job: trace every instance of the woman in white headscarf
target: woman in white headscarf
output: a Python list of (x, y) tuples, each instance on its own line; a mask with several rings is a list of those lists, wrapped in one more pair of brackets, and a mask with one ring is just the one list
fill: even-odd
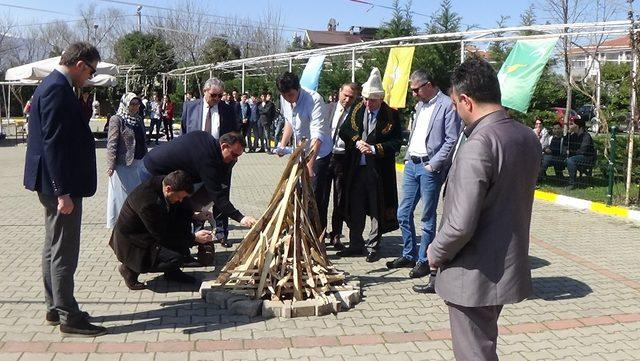
[(107, 228), (114, 228), (120, 211), (128, 194), (144, 180), (142, 159), (147, 152), (145, 141), (145, 132), (143, 120), (139, 115), (141, 100), (135, 93), (130, 92), (122, 96), (117, 114), (111, 117), (109, 121), (107, 148), (107, 175), (109, 176), (107, 206)]

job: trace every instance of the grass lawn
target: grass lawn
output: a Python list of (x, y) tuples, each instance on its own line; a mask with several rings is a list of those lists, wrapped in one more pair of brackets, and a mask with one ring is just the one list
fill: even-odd
[[(553, 169), (549, 169), (546, 178), (539, 182), (539, 190), (563, 195), (576, 198), (604, 203), (607, 203), (608, 185), (608, 178), (597, 169), (593, 170), (593, 177), (581, 177), (578, 181), (578, 186), (573, 189), (568, 189), (569, 181), (568, 175), (565, 169), (563, 179), (555, 178)], [(613, 205), (624, 205), (625, 189), (625, 185), (624, 181), (617, 180), (613, 186)], [(638, 189), (638, 185), (632, 184), (630, 195), (631, 203), (637, 206), (639, 194)]]

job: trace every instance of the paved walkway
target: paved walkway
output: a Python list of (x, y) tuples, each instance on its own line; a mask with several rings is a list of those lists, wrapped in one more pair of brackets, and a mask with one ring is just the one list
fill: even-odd
[[(25, 146), (0, 147), (0, 273), (0, 360), (252, 360), (261, 359), (330, 360), (451, 360), (452, 355), (447, 312), (444, 303), (436, 295), (417, 295), (410, 290), (418, 282), (408, 278), (408, 270), (388, 271), (383, 264), (400, 253), (401, 242), (398, 231), (384, 237), (382, 259), (371, 265), (360, 259), (334, 259), (336, 265), (360, 280), (365, 295), (363, 302), (347, 312), (317, 318), (269, 319), (235, 316), (202, 302), (197, 290), (176, 287), (154, 274), (141, 276), (151, 290), (129, 292), (116, 270), (117, 262), (107, 243), (109, 232), (104, 228), (106, 188), (104, 149), (98, 149), (100, 182), (97, 195), (85, 201), (80, 262), (76, 278), (76, 296), (82, 307), (109, 328), (110, 334), (99, 338), (62, 338), (56, 327), (45, 325), (40, 265), (43, 230), (42, 209), (35, 196), (21, 187)], [(640, 240), (639, 225), (628, 221), (565, 208), (545, 202), (536, 202), (534, 209), (531, 250), (535, 295), (525, 302), (505, 307), (500, 320), (499, 354), (503, 360), (640, 360), (640, 263), (638, 259)], [(257, 216), (264, 209), (286, 160), (263, 154), (250, 154), (242, 157), (235, 171), (231, 198), (243, 212)], [(232, 252), (218, 249), (216, 264), (222, 266)], [(232, 240), (238, 243), (245, 231), (237, 226), (231, 233)], [(216, 272), (193, 271), (198, 278), (212, 279)]]

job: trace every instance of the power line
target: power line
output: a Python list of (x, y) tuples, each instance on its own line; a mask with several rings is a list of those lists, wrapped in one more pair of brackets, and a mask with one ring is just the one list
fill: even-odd
[[(263, 29), (279, 30), (285, 32), (296, 32), (301, 31), (287, 30), (282, 28), (265, 25), (263, 26), (254, 25), (240, 24), (234, 24), (224, 23), (223, 25), (229, 26), (250, 28)], [(166, 16), (154, 15), (144, 15), (144, 17), (170, 20), (171, 18)], [(203, 20), (199, 20), (199, 22), (207, 24), (218, 25), (222, 25), (218, 22), (209, 21)]]
[(10, 4), (0, 3), (0, 6), (19, 9), (23, 10), (27, 10), (40, 12), (53, 13), (62, 15), (73, 16), (73, 14), (65, 13), (52, 10), (37, 8), (23, 6)]
[[(377, 4), (369, 1), (359, 0), (347, 0), (349, 1), (362, 4), (369, 5), (371, 6), (369, 10), (372, 8), (377, 7), (391, 10), (395, 10), (395, 8), (391, 6)], [(411, 14), (427, 17), (431, 17), (430, 15), (419, 13), (414, 11), (410, 11)]]
[[(164, 27), (152, 26), (148, 26), (149, 28), (157, 30), (167, 31), (185, 34), (198, 36), (202, 36), (202, 34), (195, 33), (183, 30), (176, 29)], [(239, 39), (235, 40), (243, 43), (247, 43), (261, 45), (265, 45), (266, 43), (257, 42), (253, 41)], [(229, 41), (229, 37), (225, 36), (215, 35), (206, 35), (206, 37), (211, 38), (216, 38), (223, 39)]]
[[(98, 0), (103, 2), (134, 6), (140, 6), (148, 8), (160, 10), (174, 12), (178, 12), (193, 15), (193, 13), (185, 10), (175, 9), (153, 5), (149, 5), (138, 2), (132, 2), (116, 0)], [(283, 30), (285, 29), (291, 31), (302, 31), (307, 30), (302, 28), (288, 27), (285, 26), (279, 27), (255, 25), (243, 24), (238, 26), (273, 29), (278, 30)], [(203, 13), (199, 13), (199, 15), (204, 15), (209, 17), (213, 17), (228, 20), (239, 20), (236, 18), (230, 17), (214, 14)]]

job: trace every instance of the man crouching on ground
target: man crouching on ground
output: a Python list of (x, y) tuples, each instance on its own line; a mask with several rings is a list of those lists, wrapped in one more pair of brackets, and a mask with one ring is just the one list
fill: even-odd
[(197, 244), (205, 244), (212, 241), (211, 231), (202, 230), (192, 234), (190, 221), (194, 215), (191, 206), (181, 202), (194, 190), (191, 178), (181, 169), (164, 176), (156, 176), (141, 184), (128, 196), (120, 213), (109, 243), (121, 264), (118, 269), (129, 289), (138, 290), (145, 288), (144, 284), (138, 281), (138, 274), (152, 272), (164, 272), (165, 279), (185, 283), (195, 283), (196, 279), (181, 271), (180, 267), (190, 259), (189, 248)]

